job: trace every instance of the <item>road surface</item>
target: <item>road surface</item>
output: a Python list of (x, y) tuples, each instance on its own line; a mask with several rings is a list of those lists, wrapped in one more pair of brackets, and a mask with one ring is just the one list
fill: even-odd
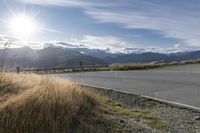
[(131, 71), (125, 71), (103, 72), (92, 72), (80, 73), (62, 74), (55, 75), (62, 78), (66, 78), (72, 80), (76, 82), (103, 87), (109, 88), (122, 91), (148, 96), (170, 101), (189, 105), (193, 106), (200, 107), (200, 65), (188, 65), (181, 67), (170, 67), (162, 69), (149, 70)]

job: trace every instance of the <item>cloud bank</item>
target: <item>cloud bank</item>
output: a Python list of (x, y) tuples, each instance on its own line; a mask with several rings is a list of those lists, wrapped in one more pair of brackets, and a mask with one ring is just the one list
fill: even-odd
[(83, 40), (81, 40), (82, 43), (90, 48), (97, 49), (106, 50), (112, 52), (123, 52), (124, 48), (132, 48), (137, 47), (134, 44), (121, 39), (121, 38), (110, 36), (99, 36), (88, 35), (84, 36)]
[(79, 40), (77, 39), (73, 39), (70, 41), (57, 41), (55, 40), (43, 42), (34, 42), (22, 40), (18, 38), (7, 36), (0, 35), (0, 49), (4, 49), (5, 44), (8, 43), (10, 44), (5, 48), (14, 48), (29, 47), (33, 49), (42, 49), (50, 47), (54, 48), (61, 47), (59, 48), (78, 49), (84, 49), (97, 50), (101, 50), (110, 53), (121, 53), (125, 54), (136, 53), (153, 52), (164, 53), (168, 54), (169, 53), (173, 53), (186, 51), (189, 49), (183, 49), (180, 44), (175, 44), (173, 48), (163, 48), (145, 47), (147, 48), (138, 47), (134, 44), (126, 41), (120, 38), (111, 36), (99, 36), (89, 35), (83, 36), (83, 38)]

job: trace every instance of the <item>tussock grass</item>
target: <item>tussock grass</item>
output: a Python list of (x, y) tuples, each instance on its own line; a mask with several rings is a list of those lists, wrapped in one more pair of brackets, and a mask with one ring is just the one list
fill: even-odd
[(90, 94), (84, 91), (78, 86), (68, 81), (52, 78), (33, 75), (29, 75), (21, 74), (18, 75), (14, 74), (0, 74), (0, 87), (1, 97), (9, 94), (11, 96), (0, 103), (0, 132), (5, 133), (24, 133), (47, 132), (59, 133), (66, 132), (70, 132), (74, 129), (75, 122), (79, 113), (84, 113), (83, 111), (91, 109), (92, 106), (95, 106), (95, 101)]
[[(93, 132), (100, 133), (127, 133), (137, 131), (137, 126), (128, 124), (131, 119), (138, 120), (143, 119), (144, 125), (146, 124), (153, 128), (165, 130), (165, 125), (158, 119), (149, 112), (147, 112), (140, 110), (134, 110), (126, 108), (120, 103), (110, 100), (106, 97), (99, 95), (94, 92), (89, 91), (89, 89), (83, 87), (75, 84), (69, 81), (46, 76), (41, 76), (33, 74), (23, 74), (1, 73), (0, 78), (0, 133), (95, 133)], [(129, 126), (125, 126), (124, 124), (119, 122), (122, 119), (126, 119), (125, 120)], [(139, 125), (143, 125), (140, 122)]]
[(148, 63), (150, 64), (111, 64), (109, 67), (110, 70), (113, 71), (121, 71), (136, 70), (142, 70), (149, 69), (158, 68), (170, 65), (172, 64), (162, 64), (164, 63), (160, 64), (152, 64)]
[(36, 84), (40, 82), (41, 78), (40, 76), (32, 75), (34, 74), (30, 75), (20, 74), (21, 75), (15, 74), (1, 73), (0, 76), (0, 98), (7, 96), (8, 96), (12, 95), (17, 94), (25, 90), (27, 90), (33, 88)]

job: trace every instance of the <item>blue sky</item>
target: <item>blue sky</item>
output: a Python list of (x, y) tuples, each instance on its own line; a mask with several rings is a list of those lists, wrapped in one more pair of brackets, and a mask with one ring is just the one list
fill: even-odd
[[(14, 14), (26, 13), (28, 15), (33, 17), (42, 28), (37, 34), (29, 38), (19, 38), (26, 43), (31, 45), (35, 44), (44, 44), (44, 42), (55, 42), (60, 41), (75, 44), (83, 44), (91, 48), (105, 49), (107, 48), (112, 49), (117, 51), (124, 48), (143, 48), (148, 49), (155, 48), (159, 51), (163, 52), (173, 50), (171, 51), (194, 50), (199, 50), (200, 46), (200, 26), (199, 22), (200, 18), (200, 0), (109, 0), (111, 1), (105, 0), (0, 0), (0, 37), (3, 38), (11, 36), (17, 39), (17, 36), (10, 34), (7, 30), (6, 26), (10, 17), (11, 19)], [(20, 41), (17, 42), (19, 45)]]

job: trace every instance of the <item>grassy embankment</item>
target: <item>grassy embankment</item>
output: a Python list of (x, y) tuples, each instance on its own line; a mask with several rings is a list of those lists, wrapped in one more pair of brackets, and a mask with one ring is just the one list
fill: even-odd
[[(144, 131), (148, 126), (148, 129), (154, 129), (162, 131), (167, 131), (168, 126), (162, 122), (152, 114), (144, 110), (132, 109), (127, 108), (118, 102), (109, 100), (108, 98), (98, 95), (94, 92), (91, 92), (86, 88), (76, 85), (69, 81), (58, 79), (51, 77), (26, 74), (0, 74), (0, 133), (33, 133), (37, 132), (70, 133), (79, 133), (83, 132), (90, 133), (97, 132), (101, 133), (106, 132), (121, 132)], [(129, 121), (127, 123), (123, 121)]]

